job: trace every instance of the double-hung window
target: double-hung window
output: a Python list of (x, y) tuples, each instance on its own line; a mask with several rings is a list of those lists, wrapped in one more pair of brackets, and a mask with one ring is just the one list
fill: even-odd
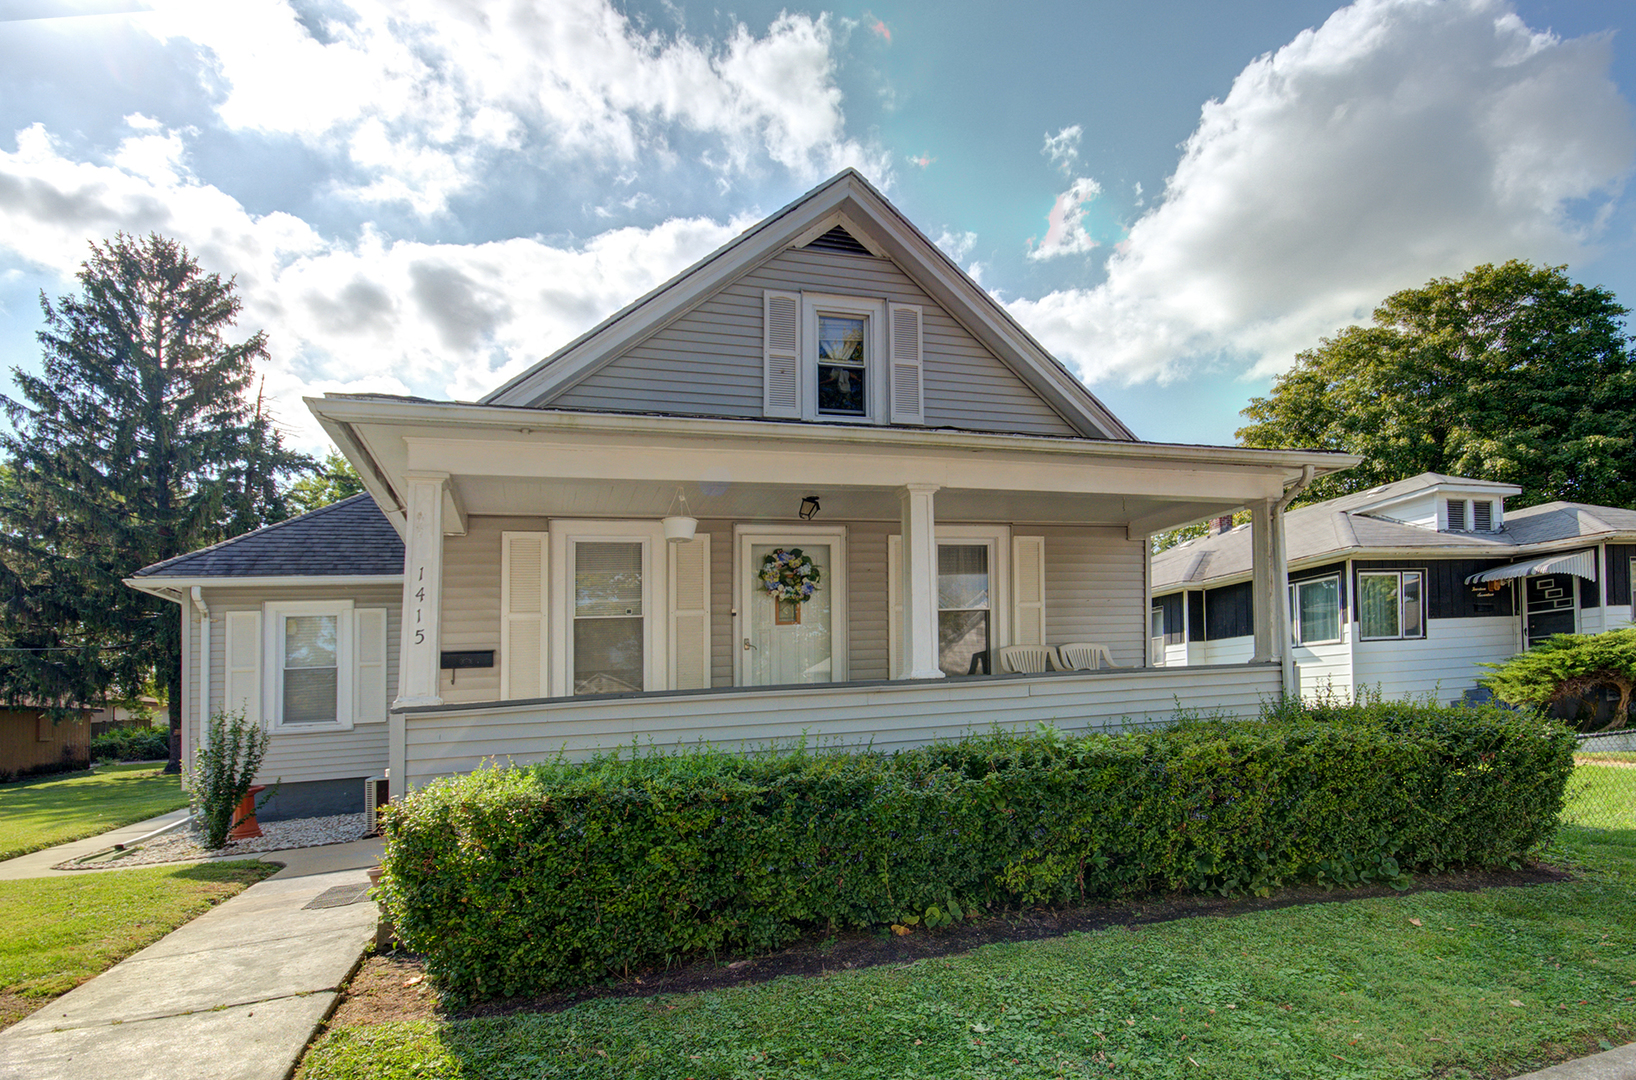
[(1338, 575), (1290, 584), (1292, 635), (1295, 642), (1302, 645), (1333, 643), (1340, 642), (1340, 588)]
[(939, 542), (938, 547), (938, 617), (939, 665), (946, 675), (972, 675), (976, 657), (986, 655), (990, 646), (993, 599), (990, 569), (993, 544), (981, 542)]
[(319, 730), (327, 728), (350, 728), (354, 720), (353, 680), (354, 612), (351, 601), (272, 602), (266, 606), (267, 627), (265, 660), (267, 701), (274, 728), (287, 730)]
[(801, 395), (807, 420), (878, 422), (885, 417), (887, 387), (884, 351), (886, 314), (883, 301), (803, 292), (803, 376), (807, 390)]
[(572, 635), (572, 693), (577, 694), (639, 692), (645, 689), (646, 649), (645, 545), (640, 541), (583, 541), (574, 543)]
[(1424, 637), (1423, 590), (1423, 574), (1419, 571), (1365, 571), (1358, 574), (1358, 615), (1360, 639), (1377, 640)]

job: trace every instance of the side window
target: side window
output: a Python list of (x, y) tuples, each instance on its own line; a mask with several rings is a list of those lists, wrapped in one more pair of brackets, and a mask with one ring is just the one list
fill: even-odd
[(1360, 636), (1363, 640), (1375, 640), (1424, 637), (1423, 574), (1419, 571), (1369, 571), (1358, 574), (1358, 616)]
[(1292, 635), (1296, 643), (1304, 645), (1339, 642), (1340, 638), (1340, 605), (1339, 576), (1334, 576), (1308, 581), (1292, 583), (1290, 589)]

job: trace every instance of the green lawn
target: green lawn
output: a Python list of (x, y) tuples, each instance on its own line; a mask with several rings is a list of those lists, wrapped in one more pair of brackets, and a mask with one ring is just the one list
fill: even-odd
[(1550, 857), (1582, 867), (1580, 881), (1466, 894), (1422, 893), (1071, 935), (1049, 941), (988, 946), (963, 956), (699, 994), (585, 1003), (562, 1013), (451, 1022), (401, 1023), (333, 1030), (316, 1043), (299, 1074), (307, 1080), (481, 1077), (834, 1078), (1241, 1077), (1496, 1077), (1636, 1039), (1636, 926), (1630, 893), (1636, 881), (1636, 832), (1570, 827)]
[(147, 945), (211, 907), (277, 870), (277, 866), (256, 862), (235, 862), (86, 873), (77, 876), (0, 881), (0, 975), (0, 1028), (11, 1023)]
[(10, 858), (61, 843), (83, 838), (186, 806), (189, 801), (180, 786), (179, 776), (162, 774), (161, 767), (150, 764), (134, 763), (100, 766), (91, 772), (0, 785), (0, 859)]
[(1569, 790), (1569, 801), (1563, 818), (1570, 823), (1610, 829), (1636, 829), (1636, 768), (1619, 765), (1580, 763), (1576, 769)]

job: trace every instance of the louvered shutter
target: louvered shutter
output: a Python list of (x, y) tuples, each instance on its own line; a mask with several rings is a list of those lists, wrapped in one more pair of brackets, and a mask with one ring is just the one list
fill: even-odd
[(764, 415), (768, 417), (797, 418), (801, 417), (800, 376), (800, 296), (796, 293), (769, 291), (764, 293)]
[(354, 677), (354, 723), (384, 723), (387, 719), (387, 702), (388, 698), (386, 642), (387, 636), (387, 608), (361, 608), (353, 610), (355, 629), (353, 647)]
[(542, 532), (502, 532), (501, 696), (503, 700), (524, 700), (548, 696), (547, 661), (547, 534)]
[(1013, 569), (1011, 583), (1013, 597), (1012, 644), (1027, 645), (1046, 645), (1044, 536), (1014, 536), (1012, 542)]
[(250, 722), (261, 723), (263, 696), (261, 675), (262, 645), (262, 613), (258, 611), (232, 611), (225, 614), (226, 632), (224, 642), (225, 662), (223, 711), (231, 713), (243, 708), (245, 719)]
[(710, 535), (700, 532), (692, 541), (666, 544), (669, 550), (670, 668), (670, 686), (674, 689), (704, 689), (711, 685), (710, 625), (711, 617), (709, 603)]
[(901, 641), (903, 617), (902, 588), (902, 553), (901, 536), (893, 534), (887, 537), (887, 562), (889, 678), (896, 679), (901, 678)]
[(890, 332), (889, 336), (891, 399), (891, 423), (896, 424), (923, 424), (925, 420), (923, 393), (923, 353), (922, 310), (920, 306), (892, 304), (889, 309)]

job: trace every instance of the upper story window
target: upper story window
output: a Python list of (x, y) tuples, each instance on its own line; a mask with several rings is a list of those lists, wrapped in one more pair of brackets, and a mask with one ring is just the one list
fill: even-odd
[(769, 292), (764, 293), (764, 416), (841, 423), (924, 424), (922, 373), (922, 307), (873, 298), (806, 292)]

